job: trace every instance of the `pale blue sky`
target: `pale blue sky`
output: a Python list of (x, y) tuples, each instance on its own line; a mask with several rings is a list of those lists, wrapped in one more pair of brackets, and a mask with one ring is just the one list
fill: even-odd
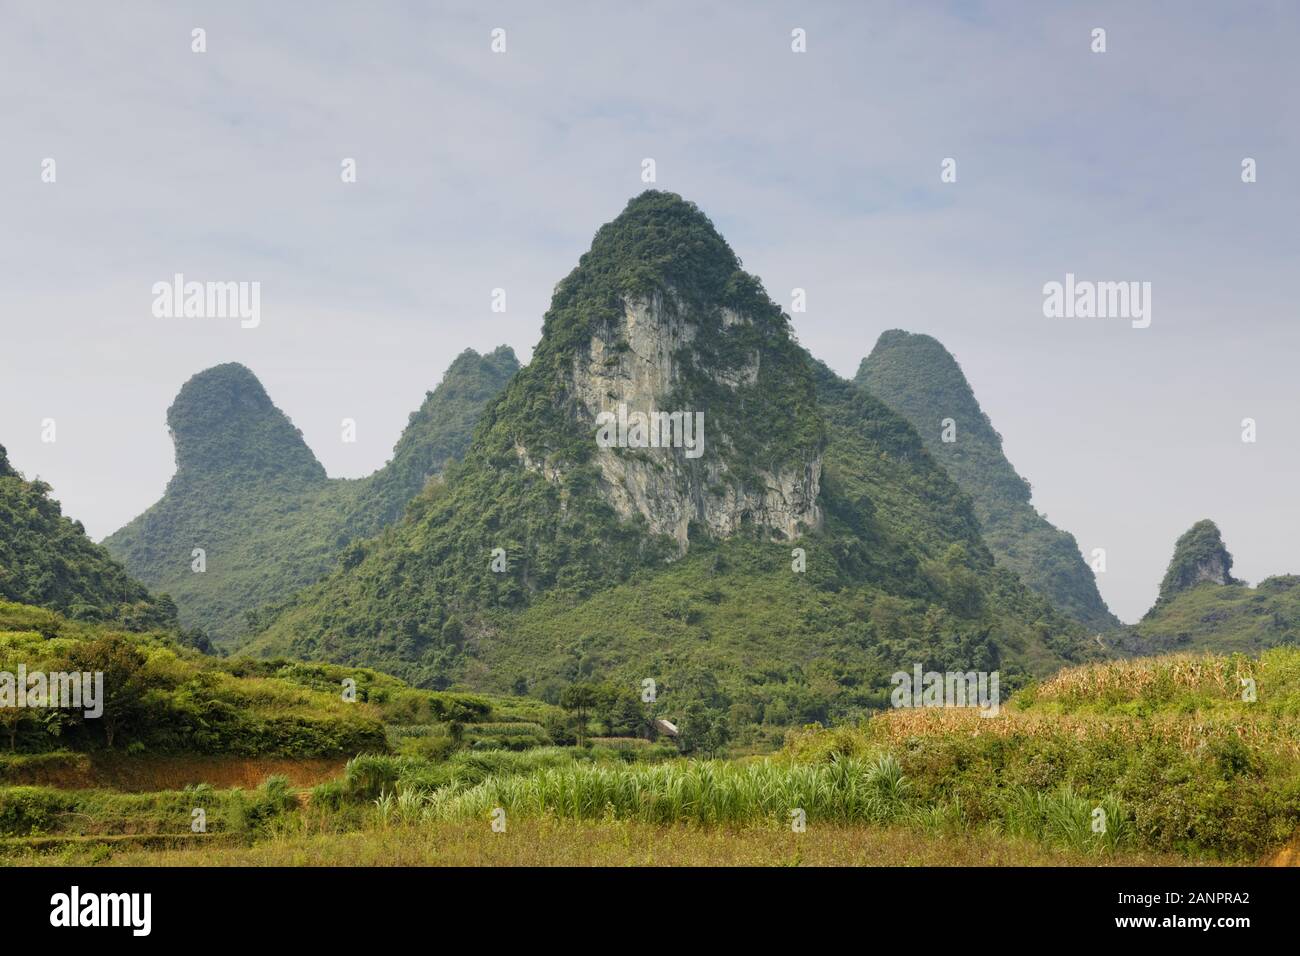
[[(1101, 593), (1129, 621), (1149, 607), (1176, 536), (1199, 517), (1217, 519), (1246, 579), (1300, 569), (1295, 480), (1299, 468), (1296, 295), (1298, 12), (1294, 3), (929, 4), (799, 3), (496, 4), (2, 3), (0, 38), (0, 275), (0, 439), (21, 471), (41, 477), (98, 539), (157, 499), (174, 466), (163, 413), (182, 382), (199, 369), (233, 359), (251, 366), (333, 475), (362, 476), (382, 464), (410, 413), (459, 350), (509, 344), (527, 360), (554, 284), (571, 269), (597, 229), (639, 191), (641, 158), (656, 158), (659, 186), (698, 202), (779, 303), (803, 286), (810, 310), (793, 318), (801, 342), (848, 376), (885, 328), (931, 332), (954, 352), (1048, 518), (1109, 555)], [(173, 275), (262, 282), (262, 326), (246, 331), (235, 321), (153, 319), (150, 285)], [(1041, 286), (1071, 271), (1084, 278), (1151, 281), (1153, 326), (1135, 331), (1124, 321), (1044, 319)], [(340, 183), (341, 158), (357, 158), (360, 182)], [(1242, 157), (1258, 159), (1259, 183), (1240, 183)], [(1108, 53), (1089, 52), (1091, 28), (1107, 29)], [(208, 53), (190, 53), (191, 28), (207, 29)], [(940, 184), (939, 162), (956, 157), (958, 182)], [(1244, 416), (1259, 420), (1257, 444), (1239, 441)], [(342, 417), (358, 420), (358, 443), (339, 441)], [(489, 311), (492, 288), (507, 288), (508, 313)], [(491, 28), (507, 29), (507, 53), (490, 53)], [(58, 442), (41, 444), (40, 420), (57, 419)], [(791, 28), (807, 30), (808, 53), (790, 52)], [(56, 158), (58, 183), (40, 182), (42, 158)]]

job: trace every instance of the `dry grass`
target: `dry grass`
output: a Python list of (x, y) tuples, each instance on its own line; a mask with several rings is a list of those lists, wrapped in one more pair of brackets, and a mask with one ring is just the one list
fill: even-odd
[(92, 856), (86, 850), (69, 850), (61, 856), (41, 858), (43, 864), (97, 862), (127, 866), (707, 866), (1097, 866), (1187, 866), (1189, 861), (1179, 856), (1137, 852), (1106, 854), (1072, 852), (987, 832), (939, 836), (896, 827), (810, 825), (804, 834), (770, 826), (749, 828), (668, 826), (606, 821), (572, 822), (543, 819), (513, 822), (506, 833), (493, 833), (487, 820), (453, 822), (346, 833), (299, 834), (279, 837), (242, 847), (218, 846), (148, 851), (130, 850)]
[(1068, 737), (1083, 741), (1117, 741), (1132, 747), (1144, 742), (1174, 743), (1190, 754), (1212, 743), (1236, 736), (1252, 748), (1300, 759), (1300, 718), (1283, 719), (1263, 714), (1236, 714), (1229, 716), (1158, 714), (1147, 717), (1084, 714), (1080, 715), (1003, 710), (997, 718), (981, 718), (974, 709), (935, 708), (892, 711), (876, 718), (868, 724), (871, 738), (885, 745), (898, 745), (912, 738), (986, 734), (1001, 737)]

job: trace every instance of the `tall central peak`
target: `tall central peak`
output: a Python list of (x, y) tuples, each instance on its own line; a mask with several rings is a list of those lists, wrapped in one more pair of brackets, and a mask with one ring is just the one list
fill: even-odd
[[(619, 217), (601, 228), (576, 269), (558, 285), (532, 362), (514, 382), (495, 414), (516, 455), (527, 465), (556, 480), (576, 466), (594, 465), (602, 496), (625, 518), (643, 517), (651, 533), (671, 535), (684, 548), (693, 524), (713, 535), (728, 536), (747, 524), (788, 539), (821, 522), (818, 499), (825, 429), (817, 408), (811, 362), (790, 336), (788, 320), (697, 207), (673, 194), (651, 191), (634, 198)], [(681, 425), (665, 440), (659, 425), (668, 419)]]

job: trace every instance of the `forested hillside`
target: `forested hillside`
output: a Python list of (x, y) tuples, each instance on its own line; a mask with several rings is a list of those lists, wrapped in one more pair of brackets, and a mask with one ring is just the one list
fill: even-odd
[[(697, 207), (670, 194), (647, 192), (598, 232), (590, 250), (556, 291), (533, 361), (488, 409), (464, 461), (423, 491), (400, 522), (358, 548), (359, 558), (295, 597), (246, 650), (375, 665), (428, 687), (455, 683), (555, 697), (564, 684), (580, 677), (653, 678), (670, 693), (751, 722), (791, 723), (881, 704), (889, 673), (922, 661), (926, 666), (1001, 669), (1010, 684), (1091, 652), (1084, 632), (998, 567), (982, 541), (970, 503), (931, 458), (913, 427), (868, 394), (839, 379), (795, 344), (786, 319)], [(703, 410), (708, 438), (696, 463), (674, 448), (600, 448), (595, 440), (598, 414), (619, 406)]]
[[(175, 597), (182, 623), (203, 628), (218, 643), (231, 641), (245, 629), (248, 614), (321, 577), (342, 559), (350, 545), (396, 520), (427, 480), (464, 452), (481, 410), (519, 368), (512, 350), (502, 347), (484, 356), (467, 349), (451, 364), (442, 382), (412, 415), (386, 466), (363, 480), (330, 479), (287, 416), (275, 406), (253, 372), (234, 362), (209, 369), (189, 379), (168, 411), (167, 421), (176, 447), (177, 469), (161, 500), (103, 542), (142, 581)], [(203, 551), (197, 567), (195, 548)]]
[(1225, 653), (1239, 652), (1254, 654), (1275, 646), (1300, 644), (1300, 576), (1289, 574), (1268, 577), (1253, 588), (1231, 576), (1233, 560), (1223, 541), (1219, 528), (1212, 520), (1199, 520), (1178, 539), (1155, 604), (1135, 627), (1129, 644), (1145, 654), (1189, 649)]
[(943, 345), (929, 336), (894, 330), (882, 334), (871, 354), (862, 361), (855, 381), (903, 416), (916, 428), (928, 449), (972, 500), (986, 541), (995, 558), (1069, 616), (1095, 631), (1115, 631), (1121, 626), (1099, 594), (1093, 572), (1083, 558), (1074, 536), (1053, 526), (1032, 506), (1030, 485), (1015, 470), (1003, 453), (1001, 437), (981, 408), (959, 365)]
[(136, 629), (174, 625), (176, 610), (169, 600), (155, 598), (102, 547), (89, 540), (81, 523), (63, 516), (60, 504), (50, 496), (50, 486), (38, 480), (27, 481), (9, 462), (4, 446), (0, 446), (0, 599), (49, 608), (79, 620), (113, 622), (125, 628)]

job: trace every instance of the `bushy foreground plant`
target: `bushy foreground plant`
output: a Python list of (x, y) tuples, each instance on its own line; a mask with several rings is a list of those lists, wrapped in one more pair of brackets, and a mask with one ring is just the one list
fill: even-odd
[(297, 800), (286, 777), (272, 776), (254, 790), (233, 789), (219, 790), (203, 785), (177, 790), (142, 793), (123, 793), (106, 790), (62, 790), (46, 787), (0, 787), (0, 837), (191, 834), (194, 809), (204, 810), (205, 832), (253, 836), (267, 831), (297, 807)]
[[(1109, 662), (1072, 669), (1017, 694), (995, 719), (985, 719), (969, 709), (943, 708), (890, 711), (855, 727), (809, 728), (789, 734), (781, 759), (796, 763), (826, 763), (837, 754), (895, 754), (913, 785), (918, 804), (926, 808), (958, 807), (965, 822), (1073, 847), (1127, 843), (1149, 850), (1242, 859), (1256, 858), (1291, 839), (1300, 827), (1300, 650), (1277, 647), (1252, 660), (1237, 656), (1203, 655)], [(1099, 818), (1105, 829), (1092, 829)]]
[(563, 818), (597, 819), (609, 816), (651, 823), (739, 824), (790, 819), (791, 811), (804, 810), (808, 820), (889, 822), (898, 818), (906, 807), (910, 786), (896, 760), (887, 756), (871, 762), (846, 757), (826, 765), (789, 765), (766, 760), (741, 764), (721, 761), (683, 761), (649, 765), (605, 765), (584, 763), (544, 769), (529, 774), (495, 775), (462, 792), (439, 792), (430, 801), (429, 816), (436, 819), (486, 818), (495, 808), (526, 816), (556, 815)]

